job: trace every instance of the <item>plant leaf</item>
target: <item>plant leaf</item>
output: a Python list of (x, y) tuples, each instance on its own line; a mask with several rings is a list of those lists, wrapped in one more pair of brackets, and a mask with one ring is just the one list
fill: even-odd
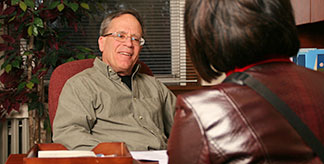
[(71, 3), (70, 2), (69, 7), (75, 12), (78, 10), (79, 6), (77, 3)]
[(30, 0), (25, 0), (24, 3), (25, 1), (26, 5), (32, 8), (36, 7), (35, 6), (34, 1)]
[(56, 53), (56, 51), (52, 51), (51, 53), (47, 55), (42, 58), (42, 63), (46, 65), (56, 66), (56, 64), (58, 57)]
[(50, 9), (53, 9), (57, 7), (60, 3), (60, 1), (55, 1), (51, 3), (50, 4), (48, 8)]
[(33, 101), (29, 103), (28, 104), (28, 111), (35, 110), (36, 109), (38, 104), (36, 103), (38, 102)]
[(90, 9), (88, 4), (83, 2), (79, 5), (85, 9), (89, 10)]
[(28, 82), (23, 82), (19, 84), (17, 88), (18, 90), (19, 91), (20, 91), (25, 88), (25, 87), (27, 83)]
[(33, 32), (33, 28), (31, 24), (30, 26), (29, 26), (27, 31), (29, 36), (32, 36)]
[(29, 81), (26, 85), (27, 88), (32, 89), (34, 85), (34, 83), (30, 81), (30, 83)]
[(76, 48), (82, 52), (87, 53), (93, 52), (93, 50), (87, 47), (79, 46), (77, 47)]
[(85, 55), (84, 54), (80, 54), (80, 53), (76, 55), (77, 59), (85, 59)]
[(92, 59), (96, 58), (96, 55), (88, 55), (87, 58)]
[(27, 8), (27, 5), (22, 1), (20, 1), (19, 5), (21, 9), (25, 12)]
[(15, 60), (11, 63), (12, 65), (12, 67), (19, 68), (20, 64), (21, 63), (17, 60)]
[(25, 56), (27, 56), (31, 54), (33, 53), (30, 51), (26, 51), (22, 54)]
[(12, 6), (18, 4), (20, 0), (11, 0), (11, 4)]
[(7, 7), (2, 14), (5, 15), (9, 15), (15, 12), (16, 11), (16, 7), (14, 6), (9, 6), (11, 7)]
[(71, 57), (67, 59), (66, 62), (70, 62), (75, 60), (73, 59), (75, 58)]
[(56, 53), (52, 53), (54, 54), (51, 54), (51, 59), (49, 63), (51, 64), (49, 65), (55, 66), (58, 59), (58, 55)]
[(64, 8), (64, 4), (60, 3), (62, 4), (57, 5), (57, 9), (59, 10), (60, 13)]
[(32, 77), (31, 82), (38, 84), (39, 84), (39, 79), (36, 77)]
[(32, 25), (32, 32), (34, 36), (38, 36), (38, 30), (36, 26), (34, 25)]
[(15, 41), (15, 40), (12, 36), (8, 35), (1, 35), (2, 39), (5, 41), (10, 43), (14, 43)]
[(11, 18), (10, 19), (8, 22), (8, 23), (12, 21), (17, 17), (15, 16), (14, 16)]
[(37, 16), (34, 20), (34, 24), (38, 27), (44, 28), (42, 27), (44, 27), (42, 19), (38, 17)]
[[(0, 43), (0, 52), (6, 50), (7, 50), (7, 45), (2, 43)], [(1, 57), (2, 57), (6, 56), (4, 55), (2, 56)], [(1, 59), (3, 58), (0, 58)]]
[(12, 65), (11, 64), (7, 64), (5, 68), (5, 70), (8, 74), (12, 69)]
[(68, 1), (67, 0), (63, 0), (63, 3), (68, 6)]
[(40, 102), (38, 102), (37, 109), (40, 117), (42, 117), (44, 113), (44, 107), (42, 103)]

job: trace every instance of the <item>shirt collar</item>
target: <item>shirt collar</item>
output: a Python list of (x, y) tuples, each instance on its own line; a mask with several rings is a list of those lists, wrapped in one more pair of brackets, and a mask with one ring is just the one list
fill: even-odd
[(257, 62), (246, 66), (241, 68), (236, 68), (233, 70), (227, 72), (226, 75), (228, 76), (233, 73), (236, 72), (243, 72), (248, 69), (257, 65), (265, 64), (266, 63), (281, 62), (293, 62), (288, 58), (272, 58), (274, 59), (269, 59)]
[[(104, 62), (98, 57), (96, 57), (94, 62), (94, 66), (98, 68), (107, 78), (112, 78), (110, 79), (116, 80), (120, 79), (120, 78), (116, 72), (107, 64)], [(134, 69), (133, 67), (133, 72), (131, 76), (133, 77), (138, 71), (140, 67), (140, 64), (135, 64)]]

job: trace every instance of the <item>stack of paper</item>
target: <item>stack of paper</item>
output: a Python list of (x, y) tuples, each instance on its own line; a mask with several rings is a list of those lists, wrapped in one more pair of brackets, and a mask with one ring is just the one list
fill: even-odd
[(96, 155), (93, 151), (79, 150), (53, 150), (49, 151), (38, 151), (38, 157), (40, 158), (44, 158), (65, 157), (96, 157)]
[(130, 152), (133, 158), (140, 161), (158, 161), (159, 163), (160, 164), (167, 164), (168, 162), (168, 157), (166, 151), (167, 150), (158, 150), (156, 151), (132, 151)]

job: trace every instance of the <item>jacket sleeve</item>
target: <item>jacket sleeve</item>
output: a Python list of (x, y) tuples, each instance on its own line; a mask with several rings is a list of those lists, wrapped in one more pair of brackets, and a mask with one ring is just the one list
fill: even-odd
[(208, 147), (205, 138), (193, 113), (190, 104), (182, 97), (178, 95), (176, 107), (176, 112), (172, 129), (170, 137), (168, 143), (168, 148), (167, 153), (169, 157), (169, 164), (176, 164), (180, 163), (193, 164), (201, 164), (210, 163)]
[(90, 150), (100, 142), (92, 136), (91, 130), (94, 125), (96, 118), (93, 104), (94, 94), (91, 94), (91, 89), (87, 88), (85, 84), (80, 81), (82, 80), (75, 80), (73, 81), (67, 81), (63, 88), (59, 98), (58, 106), (56, 114), (54, 119), (53, 126), (53, 142), (63, 144), (66, 148), (71, 149)]

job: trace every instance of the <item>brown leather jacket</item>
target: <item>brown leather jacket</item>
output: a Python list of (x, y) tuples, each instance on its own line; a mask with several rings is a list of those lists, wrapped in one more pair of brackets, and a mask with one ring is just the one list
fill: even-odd
[[(227, 163), (236, 164), (249, 163), (295, 164), (299, 163), (308, 164), (313, 164), (322, 163), (319, 159), (291, 126), (266, 100), (261, 97), (254, 91), (246, 86), (242, 86), (232, 83), (223, 83), (207, 89), (200, 90), (178, 96), (175, 119), (168, 145), (169, 164), (192, 164)], [(255, 66), (245, 71), (258, 79), (290, 106), (297, 114), (310, 128), (324, 145), (324, 73), (310, 70), (296, 65), (292, 63), (282, 62), (268, 63)]]

